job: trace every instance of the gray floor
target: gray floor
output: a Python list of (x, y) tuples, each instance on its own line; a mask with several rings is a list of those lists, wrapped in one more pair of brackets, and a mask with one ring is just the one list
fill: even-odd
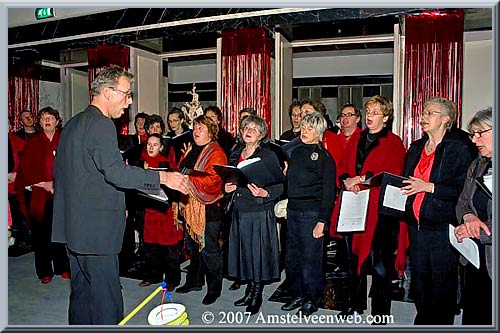
[[(70, 282), (56, 276), (52, 282), (46, 285), (41, 285), (34, 272), (34, 254), (29, 254), (20, 257), (8, 259), (8, 320), (9, 326), (17, 325), (26, 326), (32, 325), (43, 326), (50, 326), (67, 325), (67, 313), (69, 297)], [(264, 290), (264, 303), (259, 314), (248, 318), (243, 315), (244, 308), (233, 306), (234, 300), (239, 298), (243, 295), (244, 287), (237, 291), (228, 291), (230, 281), (224, 280), (223, 293), (216, 303), (209, 306), (202, 305), (201, 300), (205, 294), (206, 287), (201, 291), (184, 294), (172, 293), (173, 301), (185, 305), (189, 316), (190, 324), (201, 327), (238, 325), (281, 326), (285, 325), (283, 321), (288, 313), (280, 309), (281, 303), (266, 301), (279, 285), (279, 282), (266, 286)], [(126, 316), (159, 286), (155, 285), (147, 287), (138, 287), (138, 280), (122, 278), (123, 293)], [(401, 302), (392, 302), (392, 313), (394, 321), (393, 326), (408, 326), (412, 324), (415, 313), (413, 304)], [(135, 325), (148, 326), (147, 318), (149, 313), (153, 308), (161, 303), (161, 293), (156, 296), (133, 317), (125, 325)], [(325, 327), (333, 327), (352, 326), (357, 324), (317, 324), (295, 323), (288, 321), (289, 325), (296, 327), (311, 325)], [(315, 314), (334, 315), (339, 311), (321, 309)], [(281, 324), (273, 324), (268, 321), (278, 316), (282, 320)], [(214, 322), (206, 325), (203, 320), (211, 319), (207, 311), (213, 314)], [(461, 320), (460, 316), (455, 316), (455, 325), (459, 324)], [(370, 312), (366, 310), (362, 320), (367, 320), (366, 313)], [(323, 316), (324, 320), (334, 320)]]

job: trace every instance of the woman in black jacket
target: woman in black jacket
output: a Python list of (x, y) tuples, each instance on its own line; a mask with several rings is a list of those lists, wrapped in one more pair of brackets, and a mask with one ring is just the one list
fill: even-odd
[[(262, 303), (262, 294), (264, 283), (279, 279), (279, 259), (277, 230), (274, 212), (274, 203), (283, 190), (283, 184), (279, 183), (260, 187), (251, 183), (244, 187), (229, 183), (225, 183), (224, 189), (226, 193), (233, 193), (233, 207), (232, 220), (229, 234), (228, 255), (228, 275), (242, 281), (249, 281), (243, 298), (234, 302), (236, 306), (247, 306), (246, 311), (254, 314), (258, 312)], [(261, 140), (267, 136), (267, 129), (264, 120), (259, 117), (250, 115), (246, 117), (241, 123), (243, 145), (239, 145), (232, 153), (229, 159), (229, 164), (235, 166), (242, 161), (254, 158), (260, 158), (259, 163), (264, 163), (267, 169), (272, 173), (281, 175), (281, 171), (277, 157), (269, 148), (263, 146)]]
[(417, 312), (414, 323), (428, 325), (452, 325), (454, 321), (458, 283), (458, 262), (456, 253), (449, 243), (449, 224), (456, 225), (455, 208), (464, 183), (467, 169), (471, 162), (472, 156), (467, 144), (457, 132), (451, 128), (457, 116), (455, 105), (445, 98), (435, 97), (425, 103), (420, 122), (425, 133), (422, 138), (413, 142), (407, 154), (404, 175), (410, 178), (402, 189), (408, 197), (406, 208), (409, 218), (410, 259), (411, 263), (411, 282), (415, 291), (414, 299)]

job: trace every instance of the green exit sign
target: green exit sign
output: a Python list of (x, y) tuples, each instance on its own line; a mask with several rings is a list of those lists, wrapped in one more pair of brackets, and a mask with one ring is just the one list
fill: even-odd
[(37, 20), (55, 17), (55, 13), (54, 8), (36, 8), (35, 11), (35, 17)]

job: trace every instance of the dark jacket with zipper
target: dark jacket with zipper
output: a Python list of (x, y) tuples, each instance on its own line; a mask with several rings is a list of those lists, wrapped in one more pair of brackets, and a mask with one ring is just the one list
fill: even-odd
[[(455, 131), (448, 131), (443, 138), (440, 144), (436, 147), (434, 160), (431, 171), (429, 182), (434, 183), (434, 193), (425, 193), (420, 212), (420, 220), (419, 227), (435, 227), (447, 224), (457, 225), (457, 221), (455, 211), (459, 196), (462, 191), (468, 168), (473, 158), (466, 141)], [(414, 175), (414, 171), (418, 164), (425, 145), (428, 139), (428, 135), (424, 134), (422, 138), (413, 142), (408, 151), (404, 171), (404, 176), (408, 177)], [(408, 197), (406, 204), (406, 211), (408, 215), (408, 221), (411, 223), (417, 223), (413, 211), (413, 204), (416, 196), (414, 195)]]

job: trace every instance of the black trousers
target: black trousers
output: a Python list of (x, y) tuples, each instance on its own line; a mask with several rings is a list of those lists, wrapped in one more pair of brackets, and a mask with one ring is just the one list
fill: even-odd
[(222, 286), (223, 266), (223, 257), (222, 248), (219, 242), (219, 233), (221, 226), (221, 221), (214, 221), (210, 222), (207, 222), (205, 228), (205, 246), (200, 253), (198, 249), (198, 244), (188, 236), (187, 239), (187, 248), (191, 255), (191, 261), (187, 271), (186, 284), (190, 285), (201, 286), (205, 284), (205, 275), (207, 281), (208, 293), (216, 294), (220, 295)]
[(387, 315), (391, 313), (392, 295), (392, 277), (394, 276), (395, 252), (397, 248), (397, 236), (399, 232), (399, 222), (392, 217), (384, 216), (379, 219), (372, 240), (372, 246), (370, 254), (365, 260), (361, 266), (360, 272), (358, 275), (358, 256), (352, 253), (352, 244), (353, 234), (346, 235), (346, 240), (348, 244), (348, 259), (350, 282), (350, 294), (348, 306), (357, 310), (367, 310), (367, 275), (371, 274), (372, 278), (371, 293), (371, 315)]
[[(181, 278), (180, 263), (180, 247), (182, 243), (179, 243), (175, 245), (164, 245), (152, 243), (146, 243), (145, 241), (144, 246), (146, 254), (146, 275), (145, 280), (155, 283), (159, 283), (164, 280), (168, 285), (179, 286)], [(165, 273), (165, 280), (163, 276)]]
[(463, 296), (463, 306), (462, 325), (492, 325), (492, 281), (487, 271), (484, 252), (484, 245), (478, 245), (480, 252), (480, 268), (478, 269), (469, 263), (465, 267)]
[(409, 226), (411, 270), (411, 284), (413, 284), (414, 296), (414, 300), (417, 312), (414, 322), (417, 325), (453, 325), (456, 307), (458, 283), (458, 262), (456, 252), (452, 250), (449, 240), (449, 228), (447, 223), (442, 225), (434, 227), (432, 229), (420, 226), (420, 231), (414, 223)]
[(69, 325), (117, 325), (123, 318), (123, 301), (120, 282), (118, 256), (117, 254), (109, 255), (89, 255), (79, 254), (68, 250), (71, 269), (71, 289), (69, 309)]
[(286, 256), (285, 270), (291, 295), (295, 297), (304, 297), (314, 302), (318, 302), (321, 298), (323, 294), (323, 267), (322, 263), (323, 257), (323, 237), (319, 238), (314, 238), (312, 233), (317, 221), (318, 212), (302, 211), (297, 211), (289, 209), (287, 213)]
[(52, 277), (54, 274), (59, 275), (64, 272), (70, 272), (70, 267), (68, 257), (66, 251), (65, 245), (61, 243), (56, 243), (51, 241), (52, 233), (52, 200), (50, 200), (45, 207), (45, 215), (43, 221), (38, 221), (32, 218), (30, 224), (35, 260), (35, 267), (36, 273), (39, 279), (46, 277)]

